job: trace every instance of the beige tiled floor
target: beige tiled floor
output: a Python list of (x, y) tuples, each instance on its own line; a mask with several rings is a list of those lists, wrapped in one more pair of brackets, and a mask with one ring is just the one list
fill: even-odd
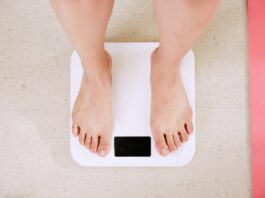
[[(69, 107), (69, 58), (72, 48), (49, 6), (48, 1), (39, 1), (35, 0), (23, 1), (10, 0), (0, 2), (0, 154), (0, 197), (24, 198), (47, 197), (90, 197), (101, 198), (110, 197), (121, 198), (126, 197), (189, 198), (193, 197), (198, 198), (210, 197), (231, 198), (237, 197), (244, 198), (250, 197), (250, 167), (249, 144), (248, 101), (248, 77), (246, 35), (246, 0), (223, 0), (219, 11), (194, 49), (196, 54), (196, 84), (197, 152), (193, 161), (188, 165), (182, 168), (82, 168), (75, 164), (69, 155), (68, 125), (70, 112)], [(154, 41), (158, 39), (151, 0), (125, 0), (116, 2), (107, 34), (107, 41)]]

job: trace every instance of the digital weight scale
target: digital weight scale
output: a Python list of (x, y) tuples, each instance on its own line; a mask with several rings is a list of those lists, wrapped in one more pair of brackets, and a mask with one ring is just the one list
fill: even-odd
[[(114, 125), (111, 149), (107, 156), (103, 158), (97, 155), (92, 153), (79, 143), (78, 138), (73, 136), (71, 127), (72, 121), (70, 123), (70, 149), (72, 157), (79, 165), (87, 167), (177, 167), (185, 165), (191, 161), (195, 153), (195, 133), (196, 129), (195, 124), (195, 75), (194, 56), (192, 51), (188, 52), (181, 62), (181, 74), (191, 107), (193, 111), (193, 120), (194, 130), (193, 134), (189, 136), (189, 140), (185, 143), (175, 152), (170, 154), (165, 157), (160, 155), (156, 149), (150, 127), (150, 105), (151, 100), (150, 73), (150, 56), (152, 52), (159, 44), (155, 42), (141, 42), (137, 43), (123, 42), (105, 43), (105, 47), (112, 56), (112, 93)], [(71, 111), (78, 94), (82, 78), (83, 69), (77, 52), (73, 52), (71, 59)]]

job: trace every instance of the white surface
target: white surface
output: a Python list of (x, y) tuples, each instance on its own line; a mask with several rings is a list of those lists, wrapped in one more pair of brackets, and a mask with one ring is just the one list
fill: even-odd
[[(155, 43), (106, 43), (105, 45), (112, 56), (113, 63), (112, 67), (113, 83), (113, 108), (114, 122), (113, 137), (118, 136), (152, 136), (150, 126), (150, 85), (149, 81), (150, 65), (150, 55), (152, 51), (159, 44)], [(151, 143), (151, 157), (114, 157), (114, 138), (112, 138), (112, 145), (111, 150), (107, 157), (103, 158), (91, 153), (86, 149), (80, 145), (78, 139), (73, 136), (70, 129), (70, 144), (72, 157), (79, 165), (92, 167), (101, 166), (105, 167), (110, 166), (183, 166), (192, 160), (195, 152), (195, 133), (191, 135), (188, 142), (183, 145), (178, 151), (165, 157), (159, 155), (155, 148), (153, 137)], [(195, 83), (194, 56), (191, 50), (184, 58), (181, 65), (181, 73), (185, 88), (192, 108), (195, 115)], [(79, 57), (75, 51), (71, 58), (71, 109), (72, 109), (79, 90), (82, 74), (82, 66)], [(196, 131), (195, 122), (195, 117), (194, 115), (193, 119), (194, 127), (194, 131)]]

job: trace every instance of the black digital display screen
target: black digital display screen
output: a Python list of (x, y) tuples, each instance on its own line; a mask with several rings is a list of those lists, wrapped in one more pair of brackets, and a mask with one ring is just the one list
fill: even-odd
[(114, 138), (114, 144), (115, 156), (118, 157), (150, 157), (151, 155), (151, 138), (148, 136), (117, 136), (115, 137)]

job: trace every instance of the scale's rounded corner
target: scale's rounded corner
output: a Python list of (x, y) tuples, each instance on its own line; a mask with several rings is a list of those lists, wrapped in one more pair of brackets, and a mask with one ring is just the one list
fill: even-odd
[(183, 160), (182, 164), (178, 165), (181, 167), (185, 166), (192, 162), (195, 156), (196, 152), (196, 147), (194, 147), (194, 148), (189, 156), (184, 160)]
[(73, 50), (70, 56), (70, 62), (73, 63), (73, 62), (77, 57), (78, 59), (78, 55), (76, 51), (77, 50)]
[(73, 50), (71, 54), (71, 58), (75, 57), (77, 54), (76, 50)]
[(193, 50), (191, 48), (187, 54), (187, 58), (190, 59), (193, 66), (194, 68), (195, 62), (195, 55)]
[(70, 145), (70, 155), (74, 162), (79, 165), (83, 167), (87, 166), (81, 162), (80, 159), (81, 158), (76, 157), (76, 154), (75, 156), (72, 148), (72, 145)]
[(190, 57), (191, 55), (192, 59), (195, 59), (195, 55), (193, 50), (191, 48), (190, 50)]

